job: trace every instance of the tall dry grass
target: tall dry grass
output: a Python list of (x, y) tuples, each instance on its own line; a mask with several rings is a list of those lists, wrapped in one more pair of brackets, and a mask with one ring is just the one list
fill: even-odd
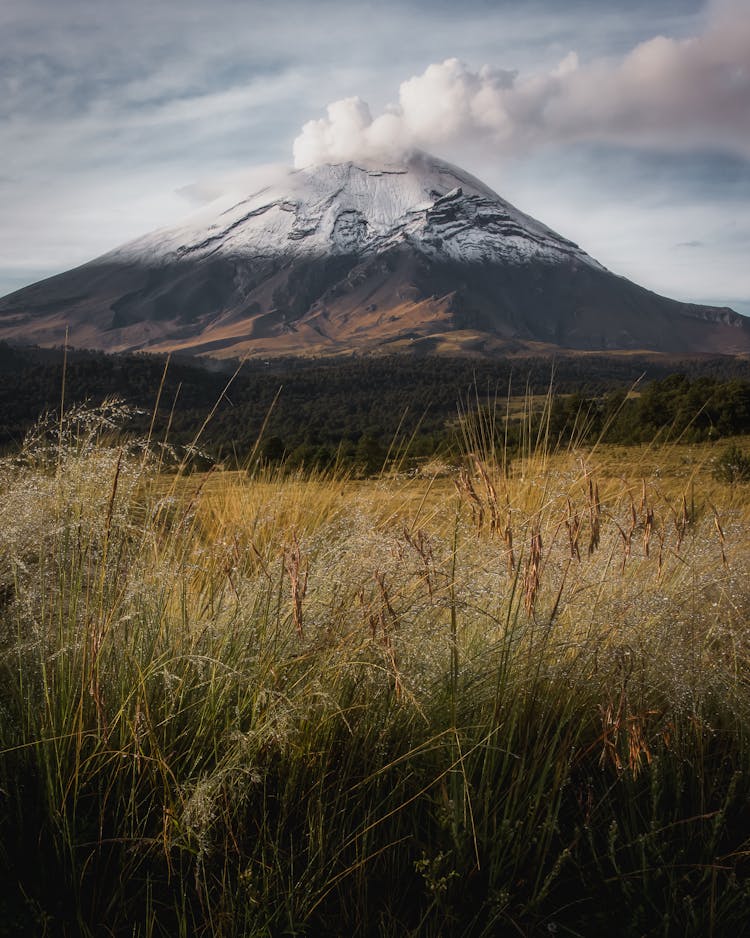
[(723, 934), (747, 921), (748, 794), (748, 528), (744, 491), (714, 482), (699, 460), (684, 462), (676, 451), (552, 453), (539, 437), (512, 463), (474, 433), (461, 468), (363, 482), (267, 472), (165, 478), (153, 447), (125, 443), (113, 435), (118, 413), (79, 411), (53, 434), (38, 434), (18, 457), (0, 463), (0, 717), (1, 934), (228, 935), (330, 934), (367, 935), (624, 934)]

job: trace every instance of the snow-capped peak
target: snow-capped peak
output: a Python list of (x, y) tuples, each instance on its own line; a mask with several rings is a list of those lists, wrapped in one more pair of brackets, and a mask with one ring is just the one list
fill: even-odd
[(573, 257), (591, 266), (600, 266), (577, 246), (512, 206), (473, 176), (428, 154), (417, 153), (404, 165), (362, 165), (352, 162), (325, 164), (290, 172), (285, 178), (259, 190), (208, 220), (205, 211), (192, 224), (147, 235), (108, 254), (107, 260), (170, 263), (183, 259), (198, 260), (213, 256), (269, 258), (277, 255), (320, 256), (331, 254), (374, 255), (406, 243), (426, 256), (471, 263), (499, 260), (518, 263), (532, 260), (553, 261)]

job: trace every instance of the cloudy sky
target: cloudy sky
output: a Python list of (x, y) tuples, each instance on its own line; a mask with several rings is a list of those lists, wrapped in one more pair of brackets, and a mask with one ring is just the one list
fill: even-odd
[(730, 305), (750, 316), (750, 0), (504, 0), (277, 0), (274, 4), (252, 0), (0, 0), (0, 294), (90, 259), (141, 233), (178, 222), (215, 195), (250, 188), (279, 165), (332, 159), (380, 159), (419, 146), (464, 166), (521, 208), (570, 237), (612, 270), (675, 298)]

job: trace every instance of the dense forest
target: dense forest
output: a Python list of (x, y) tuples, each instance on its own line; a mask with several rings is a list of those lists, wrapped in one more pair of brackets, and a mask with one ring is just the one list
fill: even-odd
[(126, 429), (135, 434), (147, 433), (156, 405), (155, 434), (179, 446), (191, 443), (210, 414), (198, 444), (209, 459), (243, 466), (252, 454), (270, 461), (286, 460), (290, 466), (341, 464), (371, 472), (380, 467), (394, 441), (401, 456), (417, 458), (454, 450), (461, 435), (461, 415), (479, 416), (493, 438), (513, 450), (524, 435), (544, 433), (552, 443), (608, 441), (619, 443), (645, 442), (660, 434), (695, 442), (750, 432), (750, 362), (736, 359), (706, 359), (681, 362), (624, 357), (571, 357), (488, 361), (462, 358), (358, 357), (328, 361), (279, 360), (224, 364), (171, 359), (144, 354), (115, 356), (91, 352), (13, 348), (0, 342), (0, 447), (5, 453), (18, 448), (40, 415), (86, 402), (96, 405), (112, 397), (124, 401), (133, 411)]

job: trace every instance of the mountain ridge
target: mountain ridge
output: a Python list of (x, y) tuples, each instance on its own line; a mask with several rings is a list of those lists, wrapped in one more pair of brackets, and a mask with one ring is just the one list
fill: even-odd
[(0, 298), (0, 339), (50, 345), (69, 340), (72, 345), (115, 351), (176, 351), (217, 357), (338, 354), (418, 349), (456, 354), (500, 354), (509, 350), (566, 348), (571, 350), (750, 353), (749, 322), (732, 310), (671, 301), (611, 273), (577, 245), (510, 204), (469, 173), (426, 154), (417, 154), (403, 167), (335, 163), (292, 172), (283, 180), (263, 187), (212, 218), (205, 213), (194, 223), (147, 234), (79, 267)]

